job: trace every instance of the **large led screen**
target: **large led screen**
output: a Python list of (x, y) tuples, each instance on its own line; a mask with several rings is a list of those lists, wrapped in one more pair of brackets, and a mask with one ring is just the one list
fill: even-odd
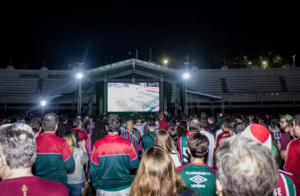
[(159, 112), (159, 85), (158, 81), (153, 83), (108, 83), (108, 91), (107, 95), (108, 101), (107, 100), (108, 106), (108, 112)]

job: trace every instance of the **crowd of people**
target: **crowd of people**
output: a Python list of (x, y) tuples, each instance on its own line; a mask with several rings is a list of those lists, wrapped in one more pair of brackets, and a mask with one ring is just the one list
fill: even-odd
[(275, 116), (265, 115), (207, 115), (203, 111), (200, 115), (180, 116), (168, 116), (163, 113), (144, 115), (135, 114), (122, 116), (114, 114), (98, 116), (94, 118), (77, 116), (72, 118), (51, 113), (47, 114), (41, 118), (30, 116), (23, 119), (15, 117), (9, 120), (0, 117), (0, 196), (83, 196), (87, 195), (106, 196), (214, 196), (291, 196), (300, 195), (300, 115), (291, 116), (287, 114)]

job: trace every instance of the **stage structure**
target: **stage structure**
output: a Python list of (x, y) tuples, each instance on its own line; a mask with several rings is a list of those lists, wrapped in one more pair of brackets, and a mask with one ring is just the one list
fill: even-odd
[[(272, 108), (288, 108), (296, 110), (300, 105), (300, 69), (284, 65), (283, 68), (271, 68), (261, 69), (256, 66), (246, 69), (228, 69), (226, 66), (221, 69), (199, 69), (195, 66), (188, 69), (176, 70), (160, 65), (136, 59), (130, 59), (102, 66), (92, 69), (83, 71), (81, 105), (82, 111), (86, 110), (88, 115), (107, 113), (107, 83), (119, 82), (120, 83), (144, 83), (159, 82), (159, 101), (160, 111), (178, 114), (184, 111), (191, 114), (200, 112), (204, 110), (228, 111), (236, 109), (244, 109), (244, 111), (255, 108), (261, 110)], [(45, 112), (52, 111), (73, 111), (77, 114), (78, 90), (78, 81), (76, 77), (78, 70), (48, 70), (45, 66), (38, 70), (26, 70), (14, 69), (11, 65), (4, 69), (0, 69), (0, 108), (2, 111), (13, 110), (32, 111), (36, 110), (41, 111), (40, 104), (42, 100), (46, 100)], [(191, 76), (184, 81), (183, 74), (187, 72)]]

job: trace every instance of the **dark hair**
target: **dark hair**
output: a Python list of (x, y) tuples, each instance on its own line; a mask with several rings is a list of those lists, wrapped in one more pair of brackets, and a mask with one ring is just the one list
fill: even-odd
[(29, 125), (32, 129), (34, 133), (38, 133), (40, 128), (42, 127), (42, 120), (40, 118), (36, 117), (35, 117), (33, 118), (32, 118), (30, 123), (29, 124)]
[(224, 118), (226, 119), (223, 119), (222, 126), (224, 126), (224, 128), (229, 128), (231, 124), (231, 122), (228, 118)]
[(156, 127), (155, 121), (151, 120), (148, 122), (148, 127)]
[(76, 118), (74, 119), (73, 119), (72, 123), (72, 127), (75, 128), (79, 127), (80, 123), (78, 119)]
[(84, 124), (84, 129), (86, 129), (87, 131), (88, 127), (89, 125), (90, 127), (90, 121), (86, 121)]
[(106, 128), (105, 126), (106, 122), (103, 118), (97, 117), (99, 118), (96, 118), (95, 126), (95, 130), (92, 134), (91, 138), (92, 142), (92, 147), (93, 147), (95, 142), (100, 139), (104, 138), (107, 133)]
[(250, 122), (248, 118), (245, 118), (242, 120), (246, 127), (247, 126), (248, 126)]
[(172, 126), (170, 126), (168, 132), (169, 133), (171, 137), (174, 142), (177, 142), (178, 138), (178, 133), (176, 128)]
[(48, 132), (46, 131), (52, 132), (54, 131), (58, 123), (58, 119), (57, 115), (53, 113), (48, 113), (50, 114), (46, 114), (43, 118), (42, 127), (43, 131), (45, 131)]
[(178, 137), (185, 136), (187, 132), (187, 125), (186, 121), (181, 121), (177, 127)]
[(209, 120), (213, 122), (215, 122), (215, 117), (213, 116), (209, 116), (208, 119)]
[(270, 125), (268, 126), (272, 127), (270, 128), (274, 130), (276, 127), (276, 121), (274, 119), (270, 121)]
[(108, 116), (107, 121), (107, 128), (108, 132), (115, 133), (113, 132), (118, 132), (119, 130), (120, 125), (119, 116), (114, 114), (112, 114)]
[(187, 142), (192, 156), (195, 158), (202, 158), (208, 153), (208, 149), (209, 141), (207, 137), (206, 136), (199, 133), (194, 133), (196, 134), (193, 134), (189, 137)]
[(61, 119), (62, 122), (66, 122), (68, 119), (68, 117), (66, 116), (62, 116)]
[(189, 127), (188, 131), (189, 129), (189, 132), (198, 132), (200, 128), (200, 123), (199, 119), (195, 118), (194, 119), (190, 121), (188, 128)]
[(202, 129), (205, 128), (206, 128), (207, 124), (207, 120), (205, 118), (201, 118), (199, 124), (201, 129), (202, 127)]
[(295, 125), (300, 127), (300, 114), (299, 114), (294, 117), (295, 123)]
[(241, 122), (237, 123), (234, 125), (233, 132), (236, 134), (238, 134), (244, 131), (245, 127), (245, 124)]

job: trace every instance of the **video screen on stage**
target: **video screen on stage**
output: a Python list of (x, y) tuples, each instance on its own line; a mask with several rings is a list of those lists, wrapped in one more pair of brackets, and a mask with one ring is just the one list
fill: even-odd
[(159, 112), (160, 108), (159, 107), (159, 85), (158, 81), (153, 83), (108, 83), (108, 91), (107, 95), (108, 99), (107, 104), (108, 102), (108, 112)]

